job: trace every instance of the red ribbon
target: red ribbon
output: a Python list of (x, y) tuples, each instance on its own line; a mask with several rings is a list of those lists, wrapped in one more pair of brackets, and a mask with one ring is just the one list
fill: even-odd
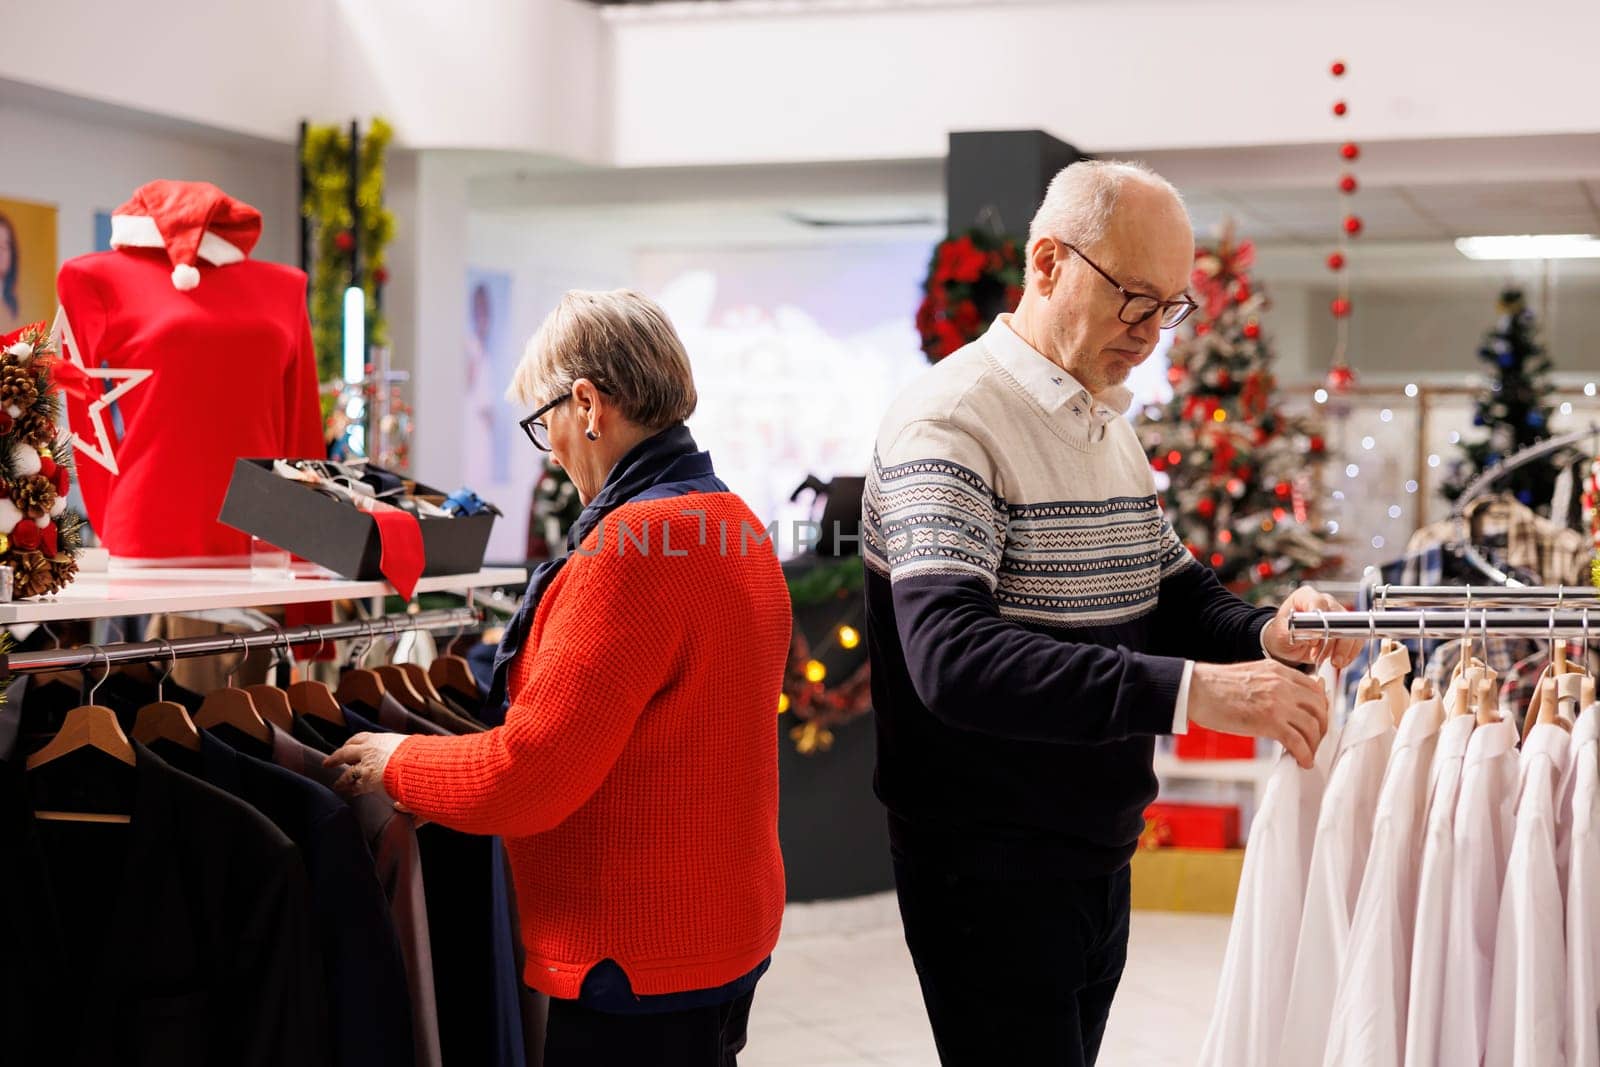
[(89, 403), (93, 395), (91, 383), (92, 379), (87, 375), (81, 365), (65, 359), (57, 359), (52, 363), (51, 374), (54, 383), (60, 390), (71, 398), (83, 403)]
[(377, 525), (380, 542), (380, 570), (384, 576), (404, 599), (410, 600), (424, 568), (425, 555), (419, 521), (414, 515), (384, 503), (374, 501), (369, 511)]

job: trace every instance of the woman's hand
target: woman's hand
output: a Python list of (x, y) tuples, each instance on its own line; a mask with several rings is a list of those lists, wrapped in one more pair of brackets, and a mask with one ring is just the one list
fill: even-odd
[(406, 735), (395, 733), (363, 733), (353, 735), (348, 742), (325, 759), (324, 765), (328, 767), (347, 766), (348, 768), (334, 785), (335, 791), (346, 798), (382, 791), (385, 766), (394, 751), (406, 739)]

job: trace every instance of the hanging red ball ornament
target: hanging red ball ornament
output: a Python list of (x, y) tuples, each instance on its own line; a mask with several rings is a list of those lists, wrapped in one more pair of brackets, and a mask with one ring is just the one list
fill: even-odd
[(1274, 488), (1275, 494), (1281, 498), (1286, 498), (1290, 495), (1291, 487), (1288, 482), (1279, 482)]
[(1342, 117), (1346, 115), (1348, 108), (1345, 101), (1339, 100), (1333, 104), (1332, 111), (1335, 116)]
[(1252, 321), (1246, 323), (1242, 331), (1244, 336), (1249, 339), (1255, 339), (1259, 338), (1261, 332), (1259, 323)]
[(1346, 392), (1355, 384), (1356, 374), (1347, 364), (1341, 363), (1331, 368), (1327, 377), (1327, 383), (1330, 389), (1336, 392)]
[(1357, 236), (1362, 232), (1363, 226), (1362, 222), (1359, 216), (1352, 214), (1346, 216), (1343, 221), (1343, 228), (1348, 235)]
[(1327, 257), (1326, 264), (1331, 271), (1339, 271), (1343, 269), (1346, 263), (1344, 255), (1339, 252), (1333, 252)]
[(1354, 142), (1346, 142), (1340, 146), (1340, 154), (1342, 158), (1348, 161), (1354, 161), (1358, 159), (1360, 155), (1360, 150), (1358, 144)]
[(1320, 436), (1314, 435), (1310, 437), (1308, 444), (1309, 451), (1313, 454), (1322, 454), (1325, 450), (1325, 440)]
[(355, 236), (349, 231), (341, 231), (335, 235), (334, 240), (335, 245), (338, 250), (343, 253), (349, 253), (353, 251), (355, 247)]
[(1270, 578), (1274, 572), (1272, 565), (1264, 561), (1256, 567), (1256, 572), (1259, 578), (1264, 580)]
[(1331, 64), (1330, 71), (1331, 75), (1335, 77), (1342, 77), (1346, 72), (1346, 65), (1344, 61), (1335, 61)]
[(1347, 194), (1352, 194), (1358, 190), (1358, 183), (1353, 174), (1345, 173), (1339, 180), (1338, 186), (1341, 192)]
[(1198, 502), (1196, 508), (1197, 513), (1203, 518), (1208, 520), (1214, 516), (1216, 509), (1216, 502), (1207, 496)]
[(1350, 313), (1351, 309), (1351, 303), (1348, 298), (1338, 297), (1331, 301), (1330, 305), (1330, 309), (1335, 318), (1346, 318)]

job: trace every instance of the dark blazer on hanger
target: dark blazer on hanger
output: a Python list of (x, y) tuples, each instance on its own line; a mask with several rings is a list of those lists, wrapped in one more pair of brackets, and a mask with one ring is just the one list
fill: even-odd
[[(132, 820), (129, 824), (41, 823), (33, 818), (21, 760), (0, 752), (0, 853), (9, 859), (0, 883), (0, 1029), (8, 1063), (62, 1067), (157, 1064), (163, 1067), (321, 1067), (328, 1064), (328, 1020), (317, 992), (321, 961), (310, 930), (308, 885), (298, 852), (285, 835), (249, 806), (171, 767), (138, 744)], [(17, 715), (14, 705), (0, 708), (0, 718)]]

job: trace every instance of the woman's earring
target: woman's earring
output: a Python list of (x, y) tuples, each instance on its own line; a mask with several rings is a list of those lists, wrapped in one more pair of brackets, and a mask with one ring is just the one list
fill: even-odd
[(593, 441), (597, 441), (600, 435), (595, 430), (586, 430), (585, 435), (588, 440)]

